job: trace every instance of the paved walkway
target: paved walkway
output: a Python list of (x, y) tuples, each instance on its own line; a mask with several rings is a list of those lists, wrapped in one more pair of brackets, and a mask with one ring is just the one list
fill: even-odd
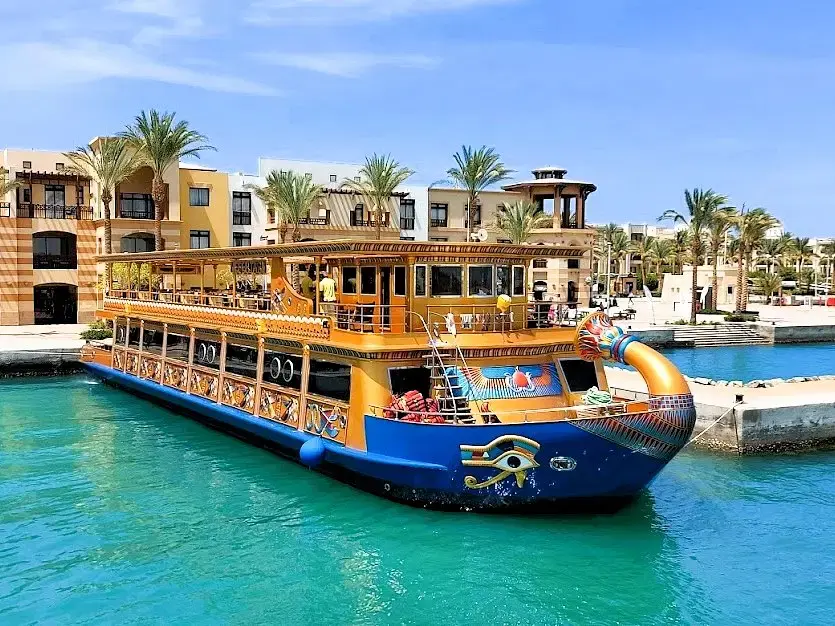
[(87, 324), (68, 324), (65, 325), (0, 326), (0, 352), (67, 350), (78, 350), (84, 345), (85, 341), (79, 337), (80, 333), (87, 328)]

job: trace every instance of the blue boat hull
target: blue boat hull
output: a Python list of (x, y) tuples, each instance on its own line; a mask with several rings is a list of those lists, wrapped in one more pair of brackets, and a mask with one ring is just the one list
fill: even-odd
[[(323, 449), (317, 471), (376, 494), (413, 505), (439, 509), (572, 511), (614, 511), (631, 501), (663, 468), (670, 458), (658, 458), (591, 433), (569, 422), (479, 425), (475, 426), (432, 425), (391, 420), (365, 415), (366, 451), (358, 451), (322, 438)], [(298, 461), (302, 445), (317, 436), (94, 363), (84, 363), (90, 372), (103, 380), (193, 416), (200, 421)]]

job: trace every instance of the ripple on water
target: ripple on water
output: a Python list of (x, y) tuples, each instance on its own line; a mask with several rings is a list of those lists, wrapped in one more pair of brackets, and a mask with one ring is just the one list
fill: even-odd
[[(688, 453), (678, 457), (634, 505), (618, 515), (566, 517), (446, 514), (405, 507), (370, 496), (104, 385), (87, 385), (83, 377), (0, 384), (0, 623), (60, 622), (87, 623), (158, 621), (175, 624), (244, 622), (317, 623), (652, 623), (826, 623), (835, 596), (830, 584), (835, 572), (827, 555), (835, 552), (835, 454), (773, 458), (737, 458)], [(49, 390), (49, 411), (43, 410), (42, 389)]]

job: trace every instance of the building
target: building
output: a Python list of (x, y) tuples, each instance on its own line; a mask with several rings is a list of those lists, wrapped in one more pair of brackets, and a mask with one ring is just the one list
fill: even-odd
[[(230, 203), (229, 176), (212, 168), (191, 164), (181, 163), (179, 167), (179, 183), (182, 226), (180, 232), (180, 248), (191, 248), (227, 247), (234, 245), (251, 245), (251, 236), (249, 232), (237, 231), (233, 237)], [(239, 221), (243, 221), (239, 212)]]
[(4, 198), (0, 197), (0, 325), (14, 325), (87, 322), (93, 320), (96, 304), (96, 272), (93, 258), (96, 252), (97, 225), (90, 197), (91, 190), (89, 178), (70, 173), (66, 167), (66, 159), (61, 152), (5, 149), (0, 154), (0, 166), (6, 169), (9, 180), (22, 181), (22, 186)]

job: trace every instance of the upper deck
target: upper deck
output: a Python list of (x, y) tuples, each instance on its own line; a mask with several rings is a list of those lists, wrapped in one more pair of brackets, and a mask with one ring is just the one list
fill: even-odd
[(335, 241), (104, 255), (96, 260), (114, 267), (100, 310), (102, 316), (127, 315), (228, 330), (371, 346), (412, 346), (417, 338), (425, 345), (427, 335), (457, 334), (459, 344), (476, 346), (509, 343), (552, 343), (568, 308), (576, 304), (536, 301), (529, 289), (528, 270), (533, 259), (579, 258), (586, 252), (583, 248), (482, 243), (437, 243), (394, 241)]

